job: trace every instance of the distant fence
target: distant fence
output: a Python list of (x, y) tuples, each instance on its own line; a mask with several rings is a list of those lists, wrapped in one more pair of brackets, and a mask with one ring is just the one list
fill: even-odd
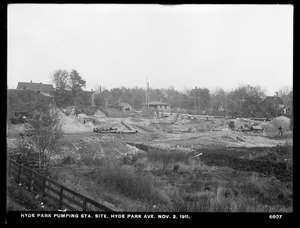
[(58, 203), (60, 209), (66, 208), (72, 211), (98, 211), (111, 212), (114, 211), (105, 206), (100, 204), (99, 203), (72, 190), (40, 174), (35, 171), (16, 162), (8, 158), (8, 175), (15, 178), (18, 183), (23, 183), (27, 185), (30, 190), (37, 191), (48, 197)]

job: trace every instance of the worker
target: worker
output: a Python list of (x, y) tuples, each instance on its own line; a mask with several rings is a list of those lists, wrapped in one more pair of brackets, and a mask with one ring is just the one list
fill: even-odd
[(279, 133), (280, 138), (282, 135), (282, 127), (280, 125), (279, 129), (278, 127)]

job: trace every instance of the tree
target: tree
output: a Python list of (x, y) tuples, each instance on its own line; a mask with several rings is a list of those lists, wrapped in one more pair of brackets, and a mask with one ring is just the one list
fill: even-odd
[(55, 71), (52, 77), (52, 80), (55, 86), (55, 89), (64, 90), (68, 89), (67, 88), (67, 84), (69, 75), (69, 73), (65, 70), (60, 69)]
[(95, 104), (97, 107), (102, 106), (106, 106), (111, 104), (111, 100), (113, 100), (113, 98), (110, 92), (111, 91), (105, 90), (100, 93), (96, 94), (95, 95), (94, 99)]
[(292, 87), (286, 85), (281, 87), (280, 88), (278, 92), (278, 96), (284, 99), (288, 96), (291, 91), (292, 93)]
[(74, 97), (78, 95), (80, 95), (83, 90), (84, 89), (81, 89), (86, 87), (86, 81), (82, 79), (78, 72), (77, 71), (73, 69), (70, 74), (69, 77), (69, 86), (73, 96)]
[(124, 95), (122, 90), (119, 88), (114, 88), (110, 90), (110, 92), (112, 96), (113, 99), (110, 101), (113, 105), (117, 105), (117, 103), (121, 101), (121, 99), (123, 96)]
[(262, 89), (258, 86), (254, 87), (249, 85), (243, 85), (233, 91), (229, 94), (230, 106), (232, 105), (236, 107), (237, 105), (238, 109), (238, 111), (237, 109), (238, 114), (244, 117), (252, 117), (258, 115), (262, 110), (261, 104), (263, 100), (266, 96), (264, 90)]
[(61, 121), (59, 117), (59, 113), (54, 108), (49, 106), (44, 106), (46, 107), (42, 107), (34, 113), (31, 123), (31, 125), (35, 131), (34, 135), (33, 135), (31, 140), (37, 149), (39, 154), (39, 171), (41, 172), (43, 168), (46, 174), (48, 170), (50, 163), (50, 158), (52, 154), (57, 152), (59, 148), (59, 143), (62, 138), (63, 134), (62, 125)]
[(55, 87), (53, 93), (52, 93), (54, 97), (56, 104), (58, 107), (66, 103), (69, 103), (72, 98), (72, 96), (67, 90), (68, 85), (68, 81), (69, 73), (65, 70), (60, 69), (56, 71), (55, 71), (52, 77), (52, 81), (53, 81)]

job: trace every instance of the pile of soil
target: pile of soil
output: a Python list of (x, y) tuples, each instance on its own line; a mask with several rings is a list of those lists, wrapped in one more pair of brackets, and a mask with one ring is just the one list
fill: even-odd
[(97, 110), (94, 115), (96, 117), (101, 118), (105, 118), (106, 117), (105, 112), (104, 114), (101, 110)]
[(271, 121), (266, 123), (261, 124), (261, 125), (264, 129), (265, 133), (270, 135), (274, 135), (278, 134), (278, 128), (281, 127), (283, 132), (285, 132), (290, 131), (289, 127), (290, 123), (290, 119), (287, 117), (284, 116), (280, 116), (275, 118)]
[(65, 133), (72, 133), (83, 132), (87, 132), (91, 131), (91, 128), (84, 125), (77, 120), (75, 116), (69, 116), (65, 115), (62, 111), (58, 109), (59, 115), (62, 122), (62, 128)]

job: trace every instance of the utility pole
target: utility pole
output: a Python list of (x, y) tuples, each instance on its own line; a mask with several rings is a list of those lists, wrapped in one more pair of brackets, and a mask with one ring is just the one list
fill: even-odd
[(197, 87), (195, 87), (194, 92), (194, 101), (195, 111), (195, 115), (196, 113), (196, 96), (195, 98), (196, 95)]
[(225, 91), (225, 97), (226, 101), (225, 99), (226, 103), (226, 116), (228, 115), (228, 111), (227, 110), (228, 110), (227, 101), (227, 95)]
[(148, 106), (147, 102), (148, 100), (147, 93), (148, 85), (147, 80), (147, 76), (146, 79), (146, 91), (145, 89), (146, 93), (146, 99), (145, 104), (146, 102), (146, 108)]
[(199, 113), (201, 116), (201, 105), (200, 102), (201, 104), (201, 99), (200, 94), (199, 92)]
[(134, 110), (134, 93), (132, 89), (133, 101), (133, 106), (132, 106)]
[(196, 105), (195, 92), (194, 93), (194, 101), (195, 111), (195, 115), (196, 113)]
[(148, 94), (147, 98), (148, 96), (148, 102), (147, 100), (148, 103), (148, 107), (149, 105), (150, 97), (149, 93), (150, 94), (149, 86), (149, 82), (147, 82), (147, 88)]

